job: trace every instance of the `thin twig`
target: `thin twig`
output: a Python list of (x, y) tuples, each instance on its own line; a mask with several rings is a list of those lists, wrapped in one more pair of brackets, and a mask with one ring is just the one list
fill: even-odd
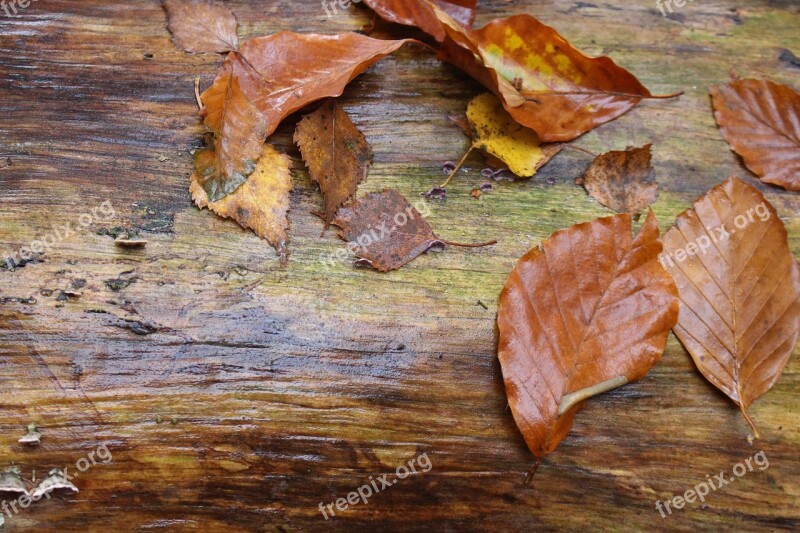
[(472, 151), (476, 147), (473, 143), (469, 148), (462, 158), (458, 163), (444, 182), (439, 186), (444, 189), (449, 183), (454, 176), (464, 163)]
[(200, 95), (199, 87), (200, 83), (200, 77), (197, 77), (194, 82), (195, 97), (196, 97), (197, 104), (201, 112), (204, 108)]
[(468, 244), (453, 242), (441, 239), (439, 239), (442, 243), (453, 246), (461, 247), (476, 248), (490, 246), (497, 244), (497, 240), (488, 241), (488, 242), (472, 244)]

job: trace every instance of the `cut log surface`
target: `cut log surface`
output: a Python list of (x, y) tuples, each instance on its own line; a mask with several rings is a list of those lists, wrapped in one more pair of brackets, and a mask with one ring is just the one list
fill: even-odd
[[(14, 463), (31, 490), (54, 469), (64, 469), (79, 492), (59, 490), (24, 508), (13, 493), (0, 493), (18, 511), (5, 513), (0, 531), (587, 531), (800, 531), (800, 360), (797, 349), (776, 386), (749, 409), (763, 437), (749, 445), (747, 424), (735, 405), (704, 380), (672, 334), (662, 361), (644, 380), (593, 398), (577, 416), (569, 436), (525, 484), (534, 462), (508, 408), (495, 346), (497, 298), (517, 258), (559, 228), (611, 214), (574, 183), (592, 160), (586, 153), (566, 149), (530, 180), (503, 181), (476, 200), (469, 192), (482, 183), (483, 156), (474, 153), (449, 187), (446, 202), (429, 201), (429, 222), (440, 238), (462, 242), (500, 241), (496, 246), (429, 253), (388, 275), (356, 267), (335, 255), (344, 244), (312, 214), (324, 204), (291, 140), (299, 115), (288, 118), (270, 141), (294, 159), (289, 262), (282, 268), (272, 248), (253, 234), (192, 205), (188, 190), (193, 150), (201, 146), (202, 130), (194, 95), (195, 77), (207, 88), (222, 60), (217, 54), (186, 54), (173, 46), (159, 0), (40, 0), (8, 17), (0, 9), (0, 256), (34, 245), (41, 251), (23, 267), (0, 270), (0, 471)], [(540, 18), (590, 55), (608, 54), (656, 93), (686, 92), (681, 98), (646, 101), (629, 113), (574, 142), (594, 154), (653, 142), (653, 160), (662, 190), (654, 209), (663, 231), (698, 196), (733, 174), (764, 192), (787, 226), (791, 250), (800, 257), (800, 195), (763, 184), (748, 172), (720, 135), (709, 104), (708, 86), (727, 81), (731, 73), (799, 86), (800, 68), (779, 59), (784, 48), (800, 54), (800, 10), (796, 1), (696, 1), (661, 13), (655, 1), (480, 0), (477, 25), (522, 11)], [(356, 79), (339, 100), (372, 145), (376, 161), (358, 194), (395, 188), (413, 202), (443, 179), (442, 162), (459, 159), (469, 142), (447, 117), (462, 114), (481, 87), (421, 46), (406, 46)], [(362, 2), (328, 16), (318, 1), (227, 1), (239, 19), (241, 40), (284, 30), (326, 33), (359, 30), (374, 18)], [(695, 501), (661, 515), (656, 506), (723, 472), (727, 480), (748, 459), (753, 469)], [(117, 246), (117, 227), (147, 241), (143, 247)], [(39, 446), (19, 442), (33, 422), (42, 438)], [(417, 473), (397, 480), (396, 468), (416, 458)], [(398, 35), (403, 28), (377, 23), (376, 36)], [(365, 502), (347, 495), (366, 486), (377, 487)], [(765, 469), (750, 458), (763, 451), (770, 464)]]

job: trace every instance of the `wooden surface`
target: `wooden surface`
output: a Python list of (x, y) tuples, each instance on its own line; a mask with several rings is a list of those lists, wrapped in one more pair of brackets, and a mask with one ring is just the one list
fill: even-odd
[[(777, 385), (750, 410), (764, 437), (749, 446), (747, 425), (733, 404), (703, 380), (673, 335), (662, 362), (643, 380), (592, 400), (556, 453), (547, 457), (529, 487), (523, 481), (533, 462), (508, 410), (496, 353), (496, 299), (517, 257), (557, 229), (609, 213), (572, 182), (589, 165), (589, 156), (567, 148), (532, 180), (500, 184), (479, 200), (469, 197), (484, 161), (476, 154), (451, 187), (446, 203), (431, 203), (429, 221), (442, 238), (461, 241), (499, 240), (497, 247), (430, 254), (389, 275), (354, 268), (338, 259), (326, 270), (319, 260), (342, 247), (332, 231), (320, 238), (321, 224), (310, 212), (322, 204), (291, 143), (295, 116), (272, 139), (295, 160), (290, 262), (283, 270), (266, 242), (192, 205), (187, 191), (192, 149), (201, 144), (192, 84), (197, 75), (207, 87), (220, 61), (215, 56), (188, 55), (172, 47), (159, 1), (40, 0), (12, 18), (0, 14), (0, 159), (12, 165), (0, 169), (0, 250), (4, 255), (53, 232), (52, 224), (78, 223), (80, 215), (110, 200), (117, 216), (100, 220), (15, 271), (0, 270), (0, 467), (17, 463), (26, 478), (71, 465), (106, 442), (114, 461), (94, 466), (76, 479), (80, 494), (61, 493), (5, 520), (7, 531), (504, 531), (561, 530), (787, 531), (800, 529), (800, 361), (797, 350)], [(800, 255), (800, 196), (757, 183), (730, 152), (713, 121), (706, 87), (726, 80), (730, 72), (798, 85), (800, 70), (778, 60), (782, 47), (800, 53), (800, 14), (796, 1), (690, 1), (667, 20), (650, 1), (480, 1), (478, 24), (519, 11), (535, 14), (589, 54), (609, 53), (658, 94), (687, 89), (681, 99), (648, 101), (620, 119), (586, 135), (575, 144), (596, 152), (653, 142), (654, 161), (663, 190), (655, 208), (663, 231), (697, 196), (733, 173), (757, 184), (785, 220), (794, 254)], [(446, 117), (460, 113), (481, 88), (419, 47), (407, 47), (358, 78), (340, 100), (375, 149), (375, 165), (360, 192), (395, 188), (413, 200), (441, 179), (441, 163), (459, 158), (468, 142)], [(241, 22), (240, 35), (251, 38), (280, 30), (331, 32), (358, 29), (372, 20), (370, 11), (358, 5), (328, 20), (318, 1), (229, 1)], [(428, 454), (432, 469), (402, 481), (326, 522), (317, 505), (336, 500), (420, 453)], [(664, 519), (654, 501), (668, 499), (764, 450), (770, 463)], [(150, 243), (142, 251), (119, 249), (98, 229), (136, 227)], [(41, 427), (43, 445), (33, 449), (16, 443), (32, 421)], [(83, 295), (58, 299), (65, 289)]]

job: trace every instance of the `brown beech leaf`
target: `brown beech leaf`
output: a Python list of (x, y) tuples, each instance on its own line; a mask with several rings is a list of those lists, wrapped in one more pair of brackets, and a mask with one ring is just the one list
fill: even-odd
[(654, 178), (654, 171), (651, 165), (651, 143), (639, 148), (629, 148), (623, 151), (611, 151), (597, 157), (584, 174), (584, 185), (590, 195), (603, 205), (620, 213), (639, 213), (656, 201), (658, 194), (658, 184)]
[(713, 86), (710, 90), (716, 120), (723, 135), (733, 150), (740, 155), (749, 169), (760, 177), (762, 181), (794, 191), (800, 191), (800, 93), (789, 87), (764, 80), (745, 79), (733, 81), (725, 85)]
[(462, 26), (470, 27), (474, 20), (477, 0), (364, 0), (365, 4), (372, 8), (380, 17), (389, 22), (411, 26), (415, 26), (433, 37), (439, 42), (443, 41), (446, 35), (444, 29), (433, 8), (432, 3), (451, 17)]
[(168, 24), (175, 45), (188, 52), (211, 52), (224, 53), (238, 49), (237, 21), (233, 13), (224, 4), (210, 0), (164, 0), (164, 6), (168, 15)]
[(256, 161), (261, 156), (263, 143), (266, 137), (267, 125), (265, 119), (241, 90), (238, 80), (235, 75), (227, 74), (218, 78), (202, 95), (204, 123), (213, 133), (213, 141), (210, 146), (195, 153), (195, 172), (199, 182), (212, 202), (218, 201), (237, 190), (255, 169)]
[(675, 332), (704, 376), (738, 405), (757, 437), (758, 433), (746, 410), (751, 403), (769, 390), (777, 380), (793, 351), (800, 327), (800, 269), (789, 249), (786, 230), (775, 210), (758, 190), (736, 178), (730, 178), (698, 199), (691, 208), (679, 215), (674, 226), (664, 236), (665, 249), (661, 260), (674, 277), (681, 295), (680, 318)]
[(515, 420), (537, 461), (555, 449), (570, 429), (574, 417), (585, 399), (642, 378), (662, 356), (670, 329), (676, 324), (678, 312), (678, 295), (675, 283), (657, 259), (662, 250), (656, 218), (651, 211), (638, 234), (633, 240), (631, 216), (623, 214), (580, 224), (558, 231), (519, 260), (501, 293), (498, 313), (499, 341), (498, 356), (501, 363), (508, 399)]
[(255, 170), (244, 185), (233, 193), (218, 201), (211, 202), (196, 176), (192, 177), (190, 191), (195, 202), (201, 209), (206, 207), (221, 217), (234, 219), (243, 227), (253, 230), (258, 236), (268, 241), (276, 250), (281, 260), (285, 261), (287, 254), (287, 233), (288, 221), (287, 214), (290, 207), (290, 192), (292, 188), (290, 170), (291, 159), (269, 145), (264, 145), (262, 156), (258, 159)]
[(471, 30), (463, 28), (445, 13), (437, 9), (437, 15), (444, 25), (447, 36), (440, 51), (440, 57), (464, 70), (500, 97), (508, 111), (517, 122), (536, 131), (543, 142), (569, 141), (602, 124), (618, 117), (637, 105), (643, 98), (655, 98), (632, 74), (617, 65), (608, 57), (588, 57), (576, 49), (553, 29), (529, 15), (519, 15), (493, 21), (481, 29)]
[(289, 32), (280, 32), (273, 35), (249, 40), (242, 44), (239, 50), (228, 55), (218, 78), (233, 73), (239, 80), (242, 90), (261, 112), (267, 121), (267, 135), (271, 135), (285, 117), (317, 100), (341, 95), (346, 85), (370, 66), (412, 40), (380, 40), (353, 33), (347, 33), (333, 36), (314, 34), (300, 34)]
[(364, 136), (353, 123), (348, 115), (334, 99), (329, 99), (317, 110), (306, 116), (299, 122), (294, 137), (312, 178), (319, 184), (325, 200), (324, 222), (326, 230), (334, 218), (338, 209), (354, 194), (359, 183), (366, 178), (373, 153)]

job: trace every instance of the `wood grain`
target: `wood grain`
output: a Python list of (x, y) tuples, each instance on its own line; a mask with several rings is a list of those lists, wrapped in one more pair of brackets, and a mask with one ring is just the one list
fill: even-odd
[[(353, 269), (349, 261), (320, 262), (342, 247), (311, 213), (323, 204), (290, 141), (297, 115), (288, 119), (271, 140), (294, 160), (289, 265), (281, 269), (268, 243), (193, 206), (188, 191), (192, 150), (201, 146), (201, 127), (192, 90), (195, 76), (207, 88), (221, 61), (213, 55), (188, 55), (173, 47), (159, 1), (40, 0), (11, 18), (0, 14), (0, 164), (0, 254), (16, 251), (109, 200), (117, 213), (64, 240), (21, 269), (0, 271), (0, 468), (15, 462), (27, 478), (74, 463), (107, 442), (114, 461), (94, 466), (75, 480), (79, 494), (59, 494), (6, 520), (7, 531), (197, 531), (489, 531), (572, 530), (771, 531), (800, 529), (800, 361), (796, 350), (777, 386), (750, 408), (765, 438), (748, 446), (746, 424), (734, 406), (701, 377), (673, 335), (661, 363), (644, 380), (596, 398), (577, 418), (568, 439), (542, 464), (529, 488), (523, 481), (533, 461), (507, 407), (496, 351), (496, 300), (517, 258), (557, 229), (610, 213), (573, 184), (592, 157), (566, 149), (529, 181), (502, 183), (476, 201), (468, 193), (479, 184), (483, 158), (474, 154), (450, 187), (446, 203), (432, 203), (429, 222), (440, 237), (465, 243), (499, 239), (498, 246), (425, 255), (392, 274)], [(575, 142), (596, 153), (653, 142), (653, 162), (663, 190), (654, 208), (663, 230), (705, 190), (735, 174), (762, 190), (787, 225), (792, 253), (800, 256), (800, 196), (757, 182), (730, 151), (714, 123), (706, 88), (727, 81), (730, 72), (797, 85), (797, 69), (779, 60), (781, 49), (800, 51), (800, 12), (792, 1), (694, 1), (664, 18), (653, 3), (481, 0), (478, 24), (517, 12), (533, 13), (589, 54), (609, 53), (656, 94), (687, 89), (681, 99), (650, 101)], [(441, 163), (461, 156), (469, 142), (447, 118), (462, 112), (481, 87), (419, 47), (406, 47), (376, 65), (350, 85), (340, 101), (375, 150), (375, 164), (359, 194), (394, 187), (410, 200), (442, 180)], [(358, 29), (373, 19), (361, 4), (328, 19), (318, 2), (228, 1), (240, 22), (242, 39), (283, 30), (332, 33)], [(326, 522), (317, 505), (334, 501), (419, 453), (429, 455), (432, 471), (411, 477)], [(771, 463), (664, 519), (654, 504), (678, 494), (764, 449)], [(135, 228), (150, 242), (144, 249), (121, 249), (98, 229)], [(39, 424), (43, 445), (31, 449), (16, 443), (30, 421)], [(379, 35), (398, 35), (399, 28), (378, 24)]]

